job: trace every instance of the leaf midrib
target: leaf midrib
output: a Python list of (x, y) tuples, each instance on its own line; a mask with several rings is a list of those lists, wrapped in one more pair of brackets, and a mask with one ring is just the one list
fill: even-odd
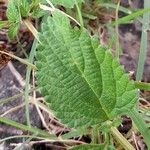
[[(101, 104), (99, 100), (100, 98), (99, 97), (93, 89), (88, 81), (80, 69), (75, 62), (75, 65), (80, 73), (81, 74), (83, 75), (80, 77), (84, 77), (83, 78), (86, 82), (89, 88), (89, 90), (90, 88), (92, 92), (93, 92), (97, 99), (101, 107), (105, 114), (106, 114), (107, 118), (109, 118), (109, 115), (105, 110)], [(66, 41), (63, 34), (61, 34), (65, 44), (64, 44), (66, 47), (70, 55), (72, 60), (75, 61), (73, 58), (73, 57), (70, 51), (70, 47), (68, 47), (68, 40), (66, 43)], [(53, 34), (53, 37), (54, 35), (56, 39), (61, 43), (63, 44), (57, 37), (57, 35), (56, 37), (54, 32), (55, 31), (51, 30)], [(55, 54), (59, 59), (63, 65), (64, 66), (66, 67), (57, 54)], [(68, 35), (72, 38), (68, 38), (71, 39), (73, 38), (70, 36), (70, 35), (71, 31), (70, 32)], [(99, 64), (98, 60), (96, 58), (97, 61), (98, 65)], [(70, 70), (73, 74), (75, 72), (72, 72), (71, 68)], [(95, 59), (96, 57), (96, 56), (95, 54)], [(81, 35), (80, 33), (80, 35), (79, 38)], [(53, 52), (55, 53), (54, 50)], [(72, 29), (68, 29), (70, 30)], [(83, 32), (82, 30), (81, 32)], [(72, 42), (71, 40), (70, 42)], [(79, 43), (80, 45), (80, 42)], [(81, 49), (81, 46), (80, 47)], [(82, 52), (82, 49), (81, 50)], [(84, 57), (83, 58), (84, 60)]]

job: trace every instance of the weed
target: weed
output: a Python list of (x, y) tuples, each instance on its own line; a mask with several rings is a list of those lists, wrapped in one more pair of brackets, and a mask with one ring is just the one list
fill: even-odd
[[(85, 134), (90, 135), (92, 140), (91, 144), (81, 144), (81, 145), (69, 148), (74, 150), (83, 149), (91, 149), (95, 150), (100, 149), (107, 149), (111, 146), (114, 147), (111, 141), (110, 133), (125, 149), (132, 150), (134, 148), (116, 128), (121, 123), (120, 119), (121, 115), (127, 115), (133, 120), (138, 129), (142, 134), (147, 147), (150, 149), (150, 132), (141, 115), (138, 111), (137, 104), (139, 95), (137, 87), (143, 89), (149, 90), (150, 86), (148, 83), (136, 82), (129, 80), (128, 76), (124, 71), (123, 67), (119, 64), (118, 59), (114, 57), (107, 46), (100, 46), (97, 36), (91, 36), (88, 31), (84, 26), (84, 20), (82, 17), (81, 5), (84, 0), (59, 0), (45, 1), (35, 0), (31, 2), (25, 0), (17, 1), (11, 0), (8, 6), (7, 13), (8, 21), (0, 21), (0, 27), (6, 27), (6, 23), (9, 28), (8, 34), (10, 38), (14, 38), (18, 31), (20, 25), (24, 23), (34, 35), (36, 40), (33, 44), (28, 61), (17, 58), (20, 61), (28, 65), (26, 77), (25, 97), (27, 125), (22, 125), (8, 119), (1, 117), (0, 121), (7, 124), (32, 132), (41, 138), (45, 138), (66, 142), (70, 142), (69, 138)], [(29, 84), (31, 71), (31, 67), (36, 69), (37, 85), (46, 100), (49, 104), (49, 108), (53, 110), (57, 118), (64, 124), (75, 129), (75, 130), (63, 135), (61, 140), (54, 135), (48, 133), (32, 127), (30, 123), (29, 108)], [(102, 6), (112, 7), (130, 14), (122, 18), (116, 18), (115, 22), (108, 23), (108, 26), (112, 26), (122, 24), (130, 21), (144, 13), (149, 12), (149, 7), (132, 13), (123, 7), (119, 8), (119, 5), (103, 4)], [(32, 24), (29, 18), (38, 18), (43, 17), (40, 31), (38, 32)], [(76, 5), (76, 14), (79, 20), (65, 13), (70, 11)], [(32, 64), (35, 56), (35, 48), (36, 50), (36, 67)], [(62, 5), (65, 11), (60, 10), (55, 6), (59, 6)], [(70, 20), (79, 26), (74, 27), (71, 25)], [(104, 140), (100, 141), (100, 133), (102, 133)], [(51, 16), (47, 16), (47, 11), (50, 11)], [(92, 15), (87, 15), (83, 14), (87, 17)], [(117, 53), (117, 57), (119, 58), (119, 53)]]

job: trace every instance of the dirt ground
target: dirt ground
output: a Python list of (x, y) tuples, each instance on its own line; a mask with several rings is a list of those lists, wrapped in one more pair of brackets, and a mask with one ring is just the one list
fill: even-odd
[[(19, 96), (12, 101), (7, 102), (2, 104), (3, 99), (11, 97), (15, 95), (23, 92), (25, 83), (26, 66), (15, 60), (11, 60), (7, 65), (0, 69), (0, 115), (5, 116), (13, 120), (24, 124), (26, 120), (25, 119), (24, 107), (22, 105), (23, 101), (23, 97)], [(129, 73), (130, 71), (136, 72), (138, 57), (140, 45), (141, 31), (141, 24), (135, 21), (135, 22), (128, 24), (119, 26), (119, 37), (120, 43), (123, 53), (120, 57), (120, 61), (122, 65), (124, 65), (126, 72)], [(7, 29), (0, 29), (0, 48), (4, 48), (18, 56), (24, 58), (24, 56), (17, 40), (9, 41), (7, 37)], [(23, 47), (29, 53), (33, 40), (32, 34), (23, 26), (19, 32), (19, 40)], [(15, 128), (1, 123), (0, 126), (0, 139), (10, 136), (15, 135), (21, 135), (26, 133), (21, 130)], [(46, 113), (42, 113), (45, 117), (46, 121), (56, 134), (61, 134), (59, 133), (70, 131), (68, 129), (54, 121), (53, 122)], [(149, 34), (147, 54), (147, 57), (144, 70), (143, 81), (150, 82), (150, 32)], [(35, 107), (32, 105), (30, 105), (30, 113), (31, 117), (32, 125), (42, 129), (45, 128), (43, 125)], [(39, 144), (40, 143), (34, 145), (34, 149), (46, 149), (46, 146), (53, 150), (63, 150), (64, 145), (60, 143), (44, 144)], [(7, 143), (0, 143), (0, 150), (9, 150), (14, 147), (16, 142), (23, 142), (17, 139), (18, 140), (12, 140)], [(131, 120), (124, 116), (123, 123), (123, 127), (119, 127), (121, 132), (127, 132), (131, 127)], [(0, 2), (0, 20), (6, 20), (6, 12), (7, 4)], [(135, 0), (132, 6), (138, 8), (143, 6), (143, 1), (139, 0)], [(128, 0), (122, 0), (122, 5), (126, 5)], [(88, 141), (89, 139), (87, 137), (83, 137), (82, 140)], [(145, 149), (144, 145), (141, 141), (141, 149)], [(24, 149), (30, 149), (29, 145)], [(148, 95), (149, 97), (149, 93), (145, 93)]]

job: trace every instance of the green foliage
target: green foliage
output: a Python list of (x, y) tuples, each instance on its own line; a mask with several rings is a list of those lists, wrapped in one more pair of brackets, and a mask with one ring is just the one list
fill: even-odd
[(68, 150), (104, 150), (105, 148), (105, 146), (104, 145), (96, 144), (85, 144), (77, 146), (76, 146)]
[(10, 25), (8, 32), (8, 35), (10, 39), (13, 39), (16, 35), (18, 31), (21, 17), (20, 15), (20, 11), (18, 9), (17, 4), (15, 0), (10, 0), (8, 4), (7, 12), (6, 13), (8, 20), (8, 21)]
[(51, 0), (52, 3), (56, 5), (59, 4), (57, 5), (62, 5), (67, 8), (72, 8), (75, 4), (76, 2), (75, 1), (77, 1), (77, 3), (78, 3), (82, 4), (80, 3), (84, 2), (84, 0)]
[(40, 40), (43, 43), (38, 47), (37, 56), (37, 61), (36, 65), (38, 69), (37, 74), (38, 85), (46, 99), (50, 104), (50, 108), (54, 111), (57, 117), (61, 119), (63, 123), (67, 124), (68, 126), (73, 127), (88, 126), (98, 124), (111, 119), (119, 114), (125, 114), (128, 110), (133, 108), (137, 99), (137, 93), (132, 82), (128, 78), (119, 64), (113, 57), (111, 53), (107, 48), (100, 46), (98, 40), (95, 38), (91, 38), (88, 33), (85, 29), (81, 30), (77, 28), (73, 29), (70, 25), (69, 19), (65, 16), (60, 13), (54, 12), (53, 17), (49, 17), (47, 21), (42, 24), (42, 30), (39, 36)]
[(143, 15), (145, 13), (150, 12), (150, 8), (143, 8), (145, 9), (138, 10), (133, 13), (126, 16), (118, 19), (117, 22), (113, 22), (112, 25), (116, 25), (116, 23), (119, 24), (124, 24), (128, 23), (141, 15)]
[(6, 14), (8, 18), (9, 21), (11, 22), (15, 22), (15, 23), (19, 22), (19, 20), (20, 16), (19, 11), (16, 4), (16, 0), (10, 0), (8, 4), (8, 6)]
[[(29, 17), (29, 16), (34, 18), (38, 18), (43, 16), (45, 14), (39, 7), (39, 3), (42, 2), (43, 4), (44, 0), (36, 0), (32, 1), (28, 0), (9, 0), (8, 5), (7, 11), (6, 14), (8, 19), (8, 23), (6, 23), (10, 25), (9, 28), (8, 35), (10, 39), (13, 39), (16, 35), (18, 31), (19, 27), (22, 22), (21, 21), (25, 18)], [(0, 25), (0, 29), (2, 25), (3, 28), (5, 26), (4, 22), (1, 22)]]
[(57, 139), (57, 137), (55, 135), (51, 134), (48, 133), (38, 128), (34, 127), (30, 127), (26, 125), (24, 125), (9, 119), (5, 117), (0, 117), (0, 122), (5, 123), (8, 125), (13, 126), (16, 128), (22, 129), (22, 130), (31, 132), (37, 135), (43, 136), (44, 137), (48, 137), (52, 139)]
[[(17, 33), (22, 19), (29, 16), (34, 18), (38, 18), (44, 16), (45, 14), (45, 12), (39, 8), (39, 3), (45, 4), (46, 2), (47, 4), (46, 0), (32, 0), (34, 1), (26, 0), (9, 0), (8, 4), (8, 8), (6, 13), (8, 20), (8, 21), (11, 26), (9, 28), (8, 35), (10, 39), (13, 39), (16, 35)], [(65, 7), (72, 8), (76, 2), (81, 4), (84, 0), (68, 0), (52, 0), (52, 3), (55, 5), (63, 5)], [(5, 25), (6, 24), (2, 23), (1, 22), (0, 27)]]
[(22, 17), (24, 17), (28, 16), (30, 9), (30, 2), (29, 4), (28, 0), (18, 0), (18, 3), (17, 4), (20, 11)]
[(10, 39), (13, 39), (16, 35), (18, 31), (19, 27), (19, 23), (14, 23), (11, 25), (10, 26), (8, 31), (8, 35)]
[(23, 17), (27, 17), (29, 15), (30, 9), (30, 4), (32, 3), (27, 0), (10, 0), (8, 4), (7, 14), (6, 12), (9, 21), (14, 22), (19, 22), (22, 16)]
[(39, 18), (47, 14), (47, 12), (42, 10), (42, 9), (39, 8), (39, 3), (46, 4), (47, 4), (46, 0), (32, 0), (32, 2), (30, 8), (31, 8), (30, 15), (34, 18)]
[[(67, 8), (65, 11), (73, 16), (68, 8), (73, 8), (76, 3), (78, 15), (82, 29), (71, 27), (69, 19), (60, 12), (53, 12), (51, 17), (49, 17), (42, 25), (42, 30), (39, 36), (41, 42), (38, 47), (37, 56), (37, 75), (38, 85), (50, 106), (56, 115), (62, 122), (70, 127), (74, 127), (76, 129), (62, 136), (62, 139), (66, 139), (78, 136), (79, 135), (90, 135), (93, 143), (100, 143), (97, 139), (100, 131), (105, 134), (111, 133), (124, 148), (129, 149), (134, 149), (119, 132), (114, 126), (118, 126), (118, 118), (123, 114), (130, 116), (143, 136), (148, 148), (150, 148), (150, 141), (149, 143), (150, 132), (135, 107), (138, 93), (134, 86), (148, 90), (150, 85), (146, 84), (129, 81), (128, 76), (125, 74), (123, 69), (109, 51), (107, 47), (103, 47), (99, 45), (99, 40), (95, 37), (91, 37), (83, 26), (83, 21), (80, 8), (81, 4), (85, 0), (49, 0), (55, 5), (61, 5)], [(20, 23), (29, 17), (36, 18), (44, 16), (47, 11), (40, 10), (39, 3), (45, 4), (49, 1), (43, 0), (9, 0), (8, 3), (7, 15), (8, 19), (7, 21), (0, 21), (0, 28), (9, 27), (8, 34), (10, 38), (14, 38), (16, 35), (20, 26)], [(21, 125), (5, 118), (0, 117), (0, 121), (19, 128), (33, 132), (38, 131), (40, 135), (45, 137), (50, 136), (46, 133), (37, 130), (39, 129), (30, 128), (29, 108), (28, 95), (29, 97), (28, 88), (31, 68), (28, 68), (26, 78), (27, 82), (25, 91), (26, 113), (28, 126)], [(113, 25), (126, 23), (145, 13), (150, 11), (150, 8), (139, 10), (134, 13), (124, 8), (119, 7), (119, 10), (131, 14), (129, 15), (121, 18), (109, 25)], [(105, 142), (102, 144), (86, 144), (73, 147), (72, 150), (105, 149), (107, 144), (107, 149), (114, 149), (113, 145), (113, 141), (110, 143), (109, 139), (105, 137)], [(112, 3), (99, 4), (103, 7), (117, 8), (117, 5), (113, 5)], [(91, 19), (96, 19), (95, 15), (90, 16), (84, 13), (85, 16)], [(34, 60), (34, 54), (31, 49), (31, 59)], [(91, 4), (93, 1), (87, 0), (86, 2)], [(100, 3), (100, 1), (96, 0), (96, 5)], [(55, 136), (50, 137), (55, 139)], [(101, 2), (107, 2), (102, 0)]]

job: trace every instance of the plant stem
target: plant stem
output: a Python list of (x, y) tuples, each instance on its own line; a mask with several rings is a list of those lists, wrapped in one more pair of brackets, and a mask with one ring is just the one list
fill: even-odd
[[(141, 40), (140, 51), (138, 63), (137, 71), (136, 76), (136, 80), (140, 81), (142, 78), (144, 67), (145, 62), (147, 53), (147, 46), (148, 38), (147, 31), (149, 28), (149, 21), (150, 13), (148, 12), (143, 15), (143, 19), (142, 34)], [(150, 1), (148, 0), (144, 0), (144, 9), (146, 9), (150, 7)]]
[(116, 25), (115, 23), (115, 28), (116, 34), (115, 32), (116, 36), (116, 57), (119, 61), (120, 52), (120, 48), (119, 39), (119, 33), (117, 19), (118, 21), (118, 13), (120, 4), (120, 0), (119, 1), (117, 5), (116, 12), (116, 18), (115, 16), (116, 20), (115, 18)]
[(32, 68), (32, 69), (36, 69), (36, 66), (29, 62), (21, 58), (14, 55), (10, 53), (8, 53), (4, 51), (1, 51), (0, 49), (0, 53), (7, 55), (15, 59), (28, 66)]
[(28, 19), (22, 21), (24, 22), (24, 23), (27, 27), (37, 40), (40, 44), (42, 42), (39, 41), (38, 32), (36, 29)]
[[(20, 94), (17, 94), (13, 96), (6, 98), (4, 98), (0, 99), (0, 104), (3, 104), (8, 103), (8, 102), (21, 97), (23, 96), (23, 93), (18, 93)], [(31, 90), (30, 88), (30, 93), (35, 90), (37, 89), (33, 88)]]
[(18, 46), (22, 51), (26, 58), (28, 59), (28, 54), (27, 54), (25, 49), (23, 47), (21, 43), (18, 35), (16, 35), (16, 39), (17, 39)]
[[(108, 3), (101, 3), (97, 5), (100, 6), (108, 8), (107, 9), (111, 8), (112, 10), (112, 8), (115, 9), (118, 7), (117, 4), (115, 4), (110, 2)], [(127, 14), (132, 14), (132, 11), (130, 9), (120, 6), (119, 6), (118, 10)]]
[[(130, 22), (128, 21), (131, 21), (136, 18), (138, 19), (139, 16), (144, 14), (145, 13), (150, 12), (150, 8), (144, 8), (146, 9), (142, 9), (135, 11), (137, 12), (133, 12), (133, 13), (121, 18), (119, 18), (117, 24), (118, 22), (119, 26), (121, 24), (125, 24)], [(114, 26), (116, 23), (115, 21), (112, 21), (111, 25)], [(146, 21), (147, 23), (147, 20)]]
[(111, 128), (111, 133), (114, 137), (114, 139), (115, 137), (117, 141), (122, 145), (124, 149), (129, 150), (135, 150), (135, 148), (126, 140), (128, 139), (124, 139), (126, 138), (116, 129), (118, 128), (112, 127)]
[(92, 130), (92, 144), (98, 144), (98, 141), (99, 131), (97, 127), (98, 126), (94, 126)]
[(14, 127), (27, 131), (29, 131), (38, 135), (48, 138), (57, 139), (57, 137), (55, 135), (51, 134), (49, 134), (49, 133), (42, 130), (38, 128), (33, 127), (29, 127), (27, 126), (14, 121), (4, 117), (0, 117), (0, 122), (5, 123)]
[(71, 16), (62, 11), (58, 9), (57, 8), (53, 9), (52, 8), (42, 4), (39, 5), (41, 9), (50, 11), (51, 12), (57, 11), (61, 12), (61, 13), (69, 18), (74, 21), (77, 25), (81, 26), (79, 22)]
[(75, 4), (77, 9), (78, 14), (81, 26), (82, 29), (84, 26), (82, 15), (81, 11), (77, 2), (77, 0), (75, 0)]
[(150, 83), (143, 82), (137, 81), (134, 82), (136, 88), (144, 90), (146, 90), (150, 91)]
[(32, 137), (36, 139), (38, 139), (42, 140), (40, 139), (45, 140), (47, 138), (40, 137), (36, 135), (37, 136), (29, 135), (14, 135), (16, 136), (11, 136), (1, 139), (0, 138), (0, 143), (4, 142), (8, 140), (22, 138), (31, 138)]
[[(31, 68), (29, 67), (27, 67), (26, 78), (26, 83), (24, 95), (25, 103), (25, 109), (27, 121), (28, 126), (30, 127), (31, 125), (30, 121), (29, 106), (29, 91), (30, 93), (29, 89), (30, 79), (31, 72)], [(29, 62), (32, 63), (33, 63), (34, 58), (35, 54), (35, 53), (37, 42), (38, 41), (34, 40), (30, 54), (29, 58)]]
[(150, 131), (147, 126), (143, 119), (143, 118), (138, 112), (135, 108), (129, 112), (129, 115), (134, 122), (136, 126), (142, 135), (143, 135), (144, 139), (145, 142), (149, 150), (150, 150)]

